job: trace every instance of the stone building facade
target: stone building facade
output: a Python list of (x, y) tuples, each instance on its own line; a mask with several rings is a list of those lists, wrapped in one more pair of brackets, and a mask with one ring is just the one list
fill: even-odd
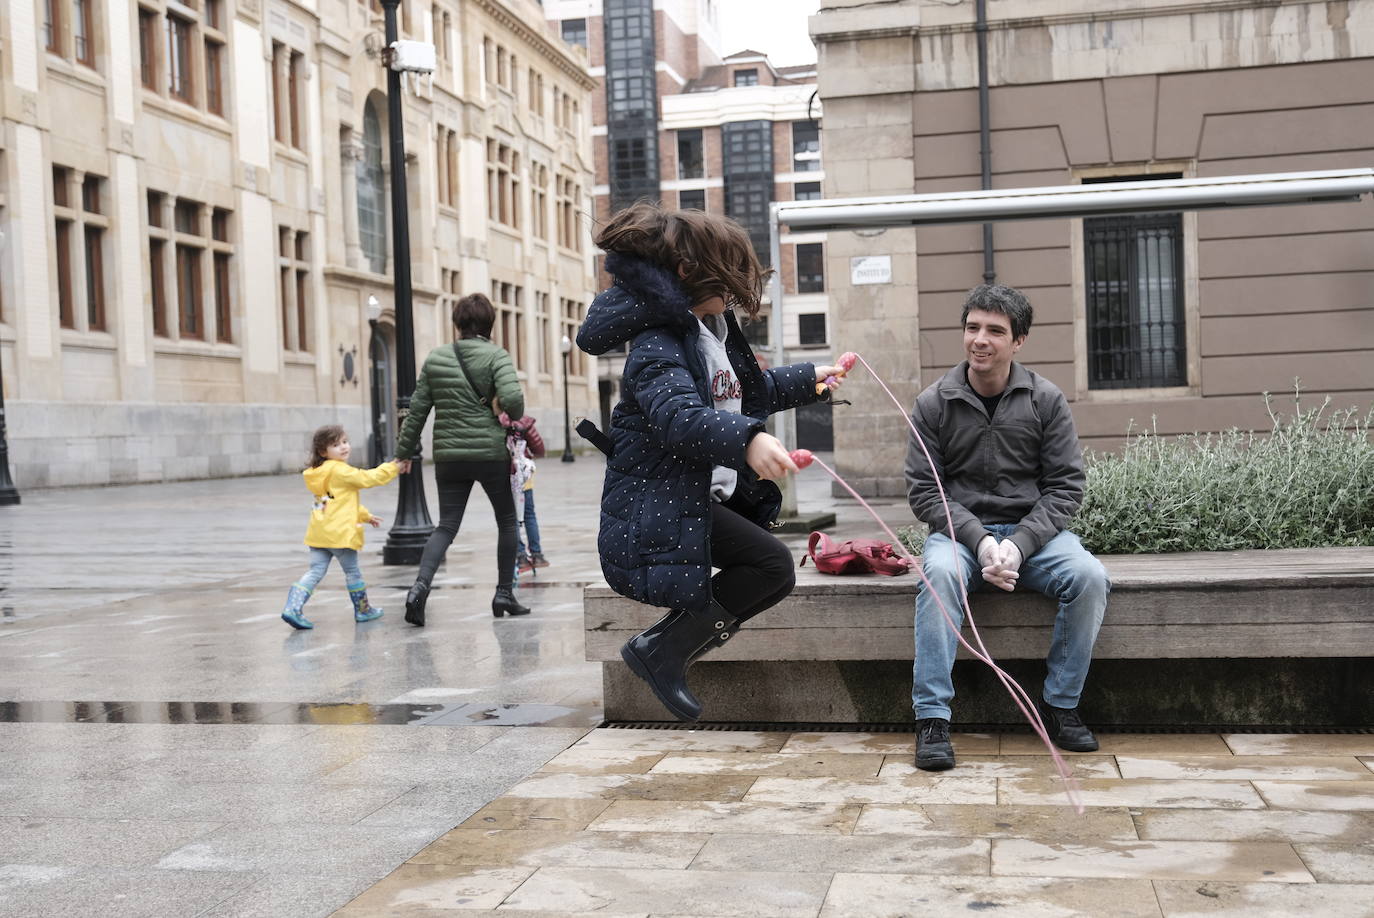
[[(715, 0), (550, 0), (544, 9), (564, 39), (587, 45), (593, 71), (605, 88), (594, 97), (592, 111), (596, 163), (595, 212), (598, 221), (640, 198), (658, 199), (667, 205), (727, 214), (748, 229), (762, 261), (769, 262), (769, 203), (819, 197), (825, 177), (821, 138), (821, 113), (814, 65), (775, 68), (765, 55), (747, 50), (721, 58)], [(784, 288), (782, 330), (789, 361), (828, 359), (830, 338), (823, 233), (783, 234), (778, 268)], [(799, 430), (804, 445), (827, 449), (830, 441), (830, 408), (821, 406), (803, 412)], [(618, 395), (620, 360), (602, 360), (599, 380), (602, 416), (606, 419)], [(744, 330), (768, 358), (772, 306), (766, 306), (762, 319)]]
[[(1369, 406), (1374, 395), (1374, 212), (1367, 199), (1359, 204), (1294, 206), (1108, 219), (1002, 222), (993, 229), (996, 281), (1025, 289), (1036, 309), (1036, 323), (1019, 357), (1067, 393), (1085, 446), (1112, 449), (1132, 425), (1166, 434), (1270, 426), (1261, 393), (1292, 393), (1295, 376), (1316, 399), (1329, 394), (1339, 406)], [(1185, 0), (1005, 0), (987, 5), (992, 188), (1032, 187), (1155, 177), (1218, 176), (1362, 167), (1374, 162), (1374, 0), (1196, 3)], [(904, 0), (879, 6), (847, 0), (826, 0), (810, 27), (820, 52), (819, 85), (827, 116), (827, 198), (978, 189), (981, 177), (975, 3)], [(832, 234), (827, 251), (832, 312), (844, 330), (835, 348), (862, 351), (909, 405), (921, 389), (963, 358), (958, 311), (966, 291), (983, 280), (983, 242), (979, 225)], [(904, 495), (901, 471), (907, 435), (876, 387), (858, 376), (848, 389), (854, 405), (836, 417), (839, 469), (868, 493)], [(850, 286), (851, 258), (890, 255), (892, 283)]]
[[(345, 423), (363, 458), (383, 458), (394, 447), (394, 262), (382, 7), (376, 0), (19, 0), (0, 11), (0, 342), (12, 469), (19, 487), (127, 482), (277, 472), (300, 467), (310, 431), (321, 423)], [(401, 36), (435, 44), (439, 65), (431, 80), (408, 81), (403, 104), (417, 362), (452, 335), (448, 312), (464, 292), (488, 292), (500, 311), (494, 338), (511, 352), (546, 438), (562, 435), (561, 336), (573, 335), (591, 294), (593, 265), (588, 233), (592, 168), (590, 124), (562, 100), (584, 100), (594, 85), (585, 54), (548, 33), (536, 0), (402, 0)], [(568, 386), (574, 417), (594, 406), (595, 369), (573, 349)]]

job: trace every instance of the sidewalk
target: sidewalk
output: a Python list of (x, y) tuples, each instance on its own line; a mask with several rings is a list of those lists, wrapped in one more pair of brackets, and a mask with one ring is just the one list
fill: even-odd
[[(594, 547), (602, 460), (542, 461), (536, 490), (549, 567), (520, 584), (529, 618), (493, 620), (487, 607), (495, 580), (494, 527), (485, 497), (476, 494), (432, 596), (426, 629), (404, 625), (400, 606), (414, 570), (380, 565), (385, 530), (371, 532), (362, 568), (385, 618), (355, 627), (339, 572), (332, 571), (308, 606), (317, 629), (294, 633), (277, 618), (287, 585), (302, 573), (308, 497), (297, 476), (25, 493), (23, 505), (0, 511), (0, 916), (296, 916), (425, 914), (440, 909), (502, 914), (935, 915), (1005, 906), (1008, 915), (1374, 914), (1374, 736), (1105, 736), (1102, 754), (1079, 760), (1089, 816), (1072, 817), (1029, 736), (961, 738), (959, 770), (933, 778), (910, 769), (911, 736), (593, 729), (600, 721), (600, 671), (582, 659), (581, 586), (601, 578)], [(815, 467), (799, 479), (802, 509), (832, 507), (828, 479)], [(879, 536), (860, 507), (840, 502), (837, 536)], [(365, 495), (369, 507), (390, 520), (397, 494), (393, 486)], [(910, 515), (898, 500), (879, 509), (896, 524)], [(806, 534), (788, 538), (799, 558)]]

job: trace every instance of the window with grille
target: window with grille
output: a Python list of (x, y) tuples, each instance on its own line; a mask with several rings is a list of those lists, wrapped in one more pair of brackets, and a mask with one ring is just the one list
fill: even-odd
[(813, 200), (819, 200), (821, 197), (821, 183), (817, 182), (794, 183), (794, 199), (798, 201)]
[(228, 60), (228, 18), (225, 13), (223, 0), (141, 0), (138, 9), (138, 25), (140, 80), (144, 88), (224, 118), (229, 108), (225, 96)]
[(823, 312), (814, 314), (799, 314), (798, 319), (799, 345), (804, 346), (824, 345), (826, 341), (826, 316)]
[(745, 228), (761, 261), (766, 265), (770, 263), (769, 242), (769, 206), (773, 199), (774, 179), (772, 164), (772, 123), (764, 120), (725, 123), (722, 127), (725, 212)]
[(677, 131), (678, 179), (693, 179), (705, 177), (704, 162), (703, 132), (699, 129)]
[[(1117, 389), (1171, 387), (1187, 385), (1186, 327), (1183, 293), (1182, 214), (1166, 213), (1084, 219), (1088, 376), (1090, 389)], [(1176, 178), (1177, 174), (1142, 176), (1137, 180)], [(1098, 181), (1128, 181), (1138, 177), (1116, 177)]]
[(61, 327), (81, 331), (107, 331), (106, 302), (105, 242), (110, 223), (104, 204), (105, 178), (92, 174), (81, 174), (69, 167), (55, 166), (52, 170), (53, 189), (54, 247), (58, 284), (59, 323)]
[(756, 348), (766, 348), (770, 345), (769, 334), (769, 316), (761, 316), (753, 320), (742, 323), (742, 331), (746, 341)]
[(734, 74), (734, 86), (740, 87), (757, 86), (759, 81), (758, 70), (752, 68), (737, 70)]
[(310, 317), (310, 281), (309, 234), (289, 226), (279, 226), (278, 269), (280, 277), (280, 288), (283, 350), (309, 353), (311, 328)]
[(387, 203), (383, 172), (382, 145), (380, 122), (373, 100), (368, 100), (364, 112), (363, 149), (356, 168), (357, 200), (360, 242), (370, 271), (385, 274), (387, 257), (386, 220)]
[(819, 127), (818, 122), (812, 120), (792, 123), (793, 161), (793, 172), (821, 171), (822, 166), (821, 161)]
[(584, 48), (588, 47), (588, 39), (586, 18), (580, 19), (570, 19), (561, 21), (561, 35), (564, 42), (574, 45), (579, 45)]
[(659, 170), (658, 123), (653, 10), (653, 0), (606, 0), (603, 13), (607, 115), (607, 139), (610, 152), (609, 184), (611, 210), (618, 210), (641, 199), (659, 200)]
[(796, 275), (798, 293), (807, 293), (824, 292), (824, 273), (823, 244), (819, 243), (796, 244)]
[(686, 210), (695, 210), (706, 211), (706, 191), (702, 189), (684, 190), (679, 192), (679, 209)]

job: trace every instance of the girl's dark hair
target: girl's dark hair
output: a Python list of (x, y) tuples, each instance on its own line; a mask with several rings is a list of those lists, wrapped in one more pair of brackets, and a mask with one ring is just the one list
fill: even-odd
[(756, 318), (760, 309), (764, 283), (773, 272), (763, 267), (744, 228), (727, 217), (695, 210), (667, 210), (649, 202), (639, 202), (615, 214), (596, 236), (595, 244), (604, 251), (643, 259), (666, 269), (678, 280), (694, 305), (720, 295), (728, 305), (743, 310), (751, 320)]
[(452, 312), (452, 320), (461, 337), (489, 337), (495, 320), (496, 311), (488, 297), (481, 293), (475, 293), (462, 297), (455, 305)]
[(320, 466), (326, 459), (323, 454), (326, 449), (346, 438), (346, 431), (341, 425), (327, 425), (319, 428), (313, 433), (311, 448), (311, 457), (307, 467), (312, 469)]

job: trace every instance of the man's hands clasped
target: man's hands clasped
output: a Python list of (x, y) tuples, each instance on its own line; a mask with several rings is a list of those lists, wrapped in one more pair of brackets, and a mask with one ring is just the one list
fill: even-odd
[(1014, 542), (1008, 538), (998, 541), (993, 535), (987, 535), (979, 542), (977, 556), (983, 579), (994, 586), (1009, 592), (1014, 590), (1016, 582), (1019, 578), (1019, 569), (1023, 560), (1021, 552)]

